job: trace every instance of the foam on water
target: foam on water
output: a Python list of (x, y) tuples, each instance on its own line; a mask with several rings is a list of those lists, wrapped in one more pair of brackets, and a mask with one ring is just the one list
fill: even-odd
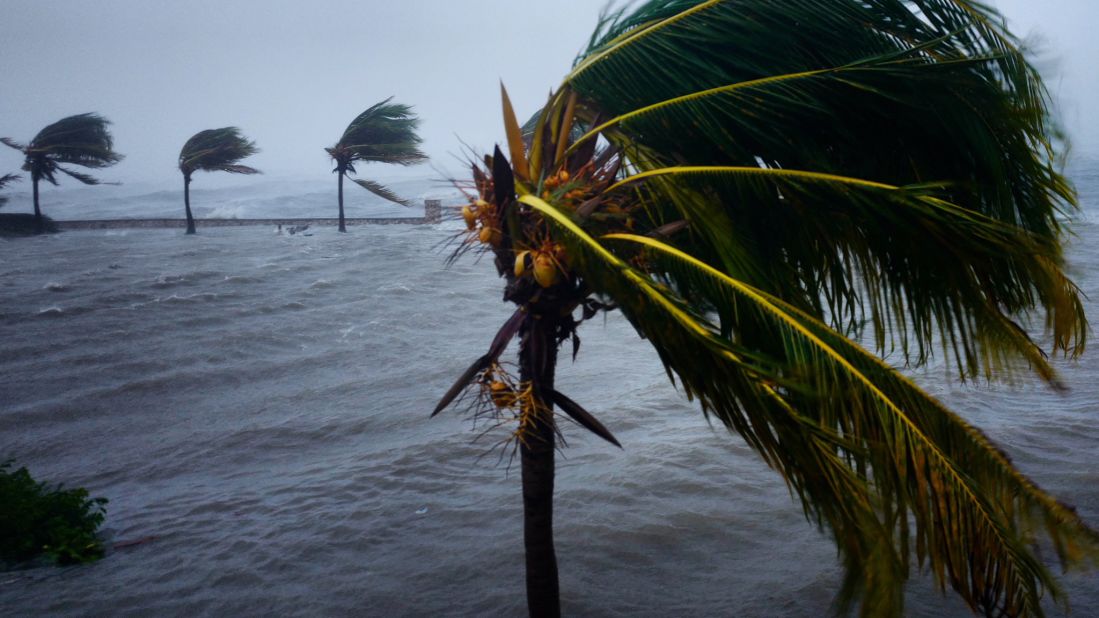
[[(468, 258), (445, 270), (438, 246), (451, 231), (442, 226), (354, 227), (348, 235), (323, 227), (310, 237), (274, 235), (264, 228), (209, 229), (187, 238), (175, 230), (64, 233), (53, 237), (0, 241), (0, 458), (15, 457), (38, 477), (83, 486), (111, 500), (104, 533), (113, 541), (156, 539), (114, 551), (99, 563), (71, 569), (39, 568), (0, 574), (0, 613), (15, 615), (524, 615), (519, 470), (498, 464), (500, 431), (478, 439), (482, 429), (453, 413), (427, 419), (438, 397), (484, 348), (509, 314), (491, 265)], [(780, 481), (739, 439), (711, 426), (670, 386), (655, 354), (617, 314), (584, 325), (579, 360), (560, 366), (560, 387), (599, 416), (626, 446), (618, 451), (568, 423), (558, 476), (556, 526), (564, 610), (569, 615), (631, 616), (646, 615), (818, 616), (827, 608), (841, 579), (831, 542), (807, 524)], [(1099, 527), (1099, 365), (1088, 355), (1076, 363), (1060, 363), (1069, 392), (1060, 396), (1039, 385), (960, 387), (931, 369), (918, 379), (1002, 445), (1024, 471)], [(1093, 315), (1099, 313), (1099, 225), (1086, 217), (1076, 225), (1070, 258)], [(914, 580), (908, 593), (910, 615), (970, 615), (957, 601), (938, 595), (926, 577)], [(1099, 606), (1099, 578), (1092, 572), (1063, 579), (1077, 610)]]

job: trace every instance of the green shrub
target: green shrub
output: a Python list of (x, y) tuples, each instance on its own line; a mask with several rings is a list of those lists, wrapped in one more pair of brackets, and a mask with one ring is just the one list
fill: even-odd
[(90, 562), (103, 557), (103, 546), (94, 534), (105, 518), (107, 498), (90, 498), (86, 489), (63, 489), (61, 484), (51, 488), (48, 484), (36, 482), (24, 467), (11, 472), (13, 461), (0, 463), (0, 560), (11, 563), (23, 562), (42, 555), (57, 564), (69, 564)]

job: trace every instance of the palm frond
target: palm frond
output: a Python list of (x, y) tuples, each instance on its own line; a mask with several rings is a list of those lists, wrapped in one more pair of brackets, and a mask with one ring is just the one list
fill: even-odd
[(96, 185), (101, 184), (101, 181), (90, 175), (70, 170), (60, 166), (56, 166), (56, 170), (61, 172), (73, 178), (86, 185)]
[(196, 171), (223, 171), (242, 174), (256, 174), (261, 172), (253, 168), (236, 164), (242, 160), (257, 153), (258, 149), (254, 142), (244, 137), (238, 127), (223, 127), (225, 128), (203, 130), (189, 138), (181, 150), (179, 157), (179, 168), (186, 176)]
[[(970, 243), (919, 252), (925, 227), (906, 229), (899, 218), (882, 230), (879, 217), (861, 229), (861, 209), (815, 209), (816, 197), (782, 188), (765, 195), (755, 177), (708, 176), (651, 185), (665, 188), (653, 227), (674, 219), (707, 219), (689, 238), (691, 253), (739, 270), (738, 274), (798, 305), (849, 326), (870, 317), (880, 351), (899, 345), (914, 363), (926, 359), (938, 341), (961, 341), (955, 356), (968, 375), (992, 375), (996, 342), (1015, 329), (1000, 317), (1045, 308), (1059, 349), (1076, 354), (1084, 347), (1087, 329), (1078, 292), (1063, 275), (1058, 212), (1074, 205), (1074, 191), (1055, 170), (1049, 138), (1051, 123), (1041, 82), (990, 9), (963, 1), (843, 0), (831, 3), (716, 2), (653, 0), (611, 23), (580, 60), (564, 86), (581, 94), (589, 120), (597, 109), (609, 119), (591, 131), (627, 152), (631, 168), (641, 172), (678, 166), (726, 166), (804, 170), (902, 187), (924, 187), (928, 198), (1012, 227), (1041, 249), (988, 254), (967, 274), (951, 268), (946, 258), (971, 249)], [(971, 283), (939, 301), (938, 271)], [(977, 308), (992, 336), (983, 341), (956, 332), (986, 328), (966, 323)], [(948, 235), (934, 234), (927, 239), (940, 248)]]
[(360, 186), (381, 198), (410, 208), (413, 204), (408, 200), (401, 197), (385, 186), (373, 181), (362, 179), (352, 178), (351, 180)]
[(123, 156), (113, 151), (113, 139), (108, 130), (109, 121), (95, 113), (85, 113), (64, 118), (42, 129), (25, 148), (28, 158), (46, 158), (56, 163), (73, 164), (91, 168), (103, 168), (114, 164), (122, 160)]
[(366, 109), (351, 122), (336, 145), (325, 150), (341, 165), (361, 161), (411, 165), (426, 160), (427, 156), (419, 150), (421, 139), (416, 132), (419, 122), (409, 105), (390, 103), (391, 97)]
[[(1059, 247), (1051, 241), (982, 214), (965, 209), (936, 196), (944, 187), (936, 183), (900, 187), (830, 174), (797, 170), (728, 166), (659, 168), (635, 174), (611, 187), (609, 191), (637, 184), (647, 184), (642, 193), (675, 206), (688, 221), (708, 222), (698, 234), (715, 246), (735, 240), (746, 245), (758, 238), (789, 249), (765, 254), (756, 262), (738, 251), (739, 263), (724, 262), (727, 270), (820, 315), (823, 289), (833, 325), (846, 331), (869, 319), (881, 352), (886, 341), (909, 357), (923, 360), (933, 351), (922, 344), (941, 334), (944, 354), (953, 359), (962, 375), (993, 377), (994, 370), (1011, 367), (1013, 357), (1023, 357), (1036, 372), (1051, 382), (1055, 378), (1041, 351), (1007, 316), (1025, 312), (1038, 303), (1050, 309), (1054, 345), (1067, 353), (1079, 353), (1086, 336), (1086, 321), (1077, 289), (1049, 268), (1059, 255)], [(775, 285), (775, 281), (797, 280), (790, 273), (830, 273), (829, 277), (801, 287)], [(723, 215), (736, 222), (737, 231), (722, 238), (712, 234), (714, 221)], [(713, 213), (704, 189), (719, 189), (729, 205), (720, 213)], [(948, 329), (932, 318), (935, 313), (953, 316)], [(1032, 281), (1032, 288), (1018, 286), (1019, 281)], [(697, 187), (698, 192), (683, 192), (684, 187)]]
[[(7, 174), (0, 177), (0, 188), (1, 190), (4, 186), (13, 182), (17, 182), (21, 180), (21, 176), (17, 174)], [(0, 196), (0, 206), (3, 206), (9, 199), (5, 196)]]
[(25, 151), (26, 146), (18, 143), (11, 139), (6, 137), (0, 138), (0, 142), (14, 149), (21, 151)]
[(742, 435), (791, 485), (809, 516), (831, 531), (849, 567), (848, 593), (868, 595), (863, 607), (895, 607), (911, 551), (932, 571), (941, 586), (951, 585), (973, 608), (1000, 608), (1011, 614), (1037, 615), (1044, 590), (1061, 600), (1058, 584), (1028, 546), (1044, 528), (1066, 563), (1075, 564), (1084, 555), (1099, 557), (1099, 536), (1087, 528), (1073, 512), (1042, 492), (1012, 467), (1004, 455), (980, 433), (885, 364), (810, 315), (652, 238), (615, 234), (607, 239), (641, 244), (666, 262), (665, 271), (677, 270), (679, 279), (694, 278), (717, 314), (736, 316), (735, 334), (750, 330), (772, 345), (759, 349), (738, 335), (723, 337), (720, 328), (672, 289), (635, 270), (552, 206), (529, 195), (520, 200), (548, 218), (569, 245), (572, 264), (596, 290), (614, 299), (641, 334), (653, 343), (668, 371), (705, 410)]

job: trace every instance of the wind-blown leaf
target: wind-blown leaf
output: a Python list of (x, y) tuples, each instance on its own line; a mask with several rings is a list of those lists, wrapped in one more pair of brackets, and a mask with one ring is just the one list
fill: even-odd
[(530, 170), (525, 153), (525, 147), (522, 137), (522, 132), (506, 90), (501, 83), (501, 94), (504, 122), (512, 165), (512, 169), (516, 177), (521, 180), (530, 180)]
[[(1076, 560), (1084, 550), (1099, 559), (1099, 537), (1074, 514), (1023, 477), (985, 436), (877, 358), (811, 316), (786, 303), (733, 278), (672, 247), (650, 238), (616, 233), (606, 238), (640, 244), (682, 269), (684, 275), (702, 279), (714, 303), (731, 307), (728, 312), (784, 342), (788, 358), (797, 363), (783, 373), (806, 381), (802, 389), (815, 395), (799, 409), (857, 446), (844, 452), (855, 470), (872, 470), (869, 481), (885, 511), (912, 518), (925, 547), (924, 552), (942, 587), (948, 582), (973, 604), (991, 597), (993, 605), (1034, 613), (1041, 587), (1059, 596), (1057, 584), (1042, 564), (1026, 551), (1035, 527), (1048, 531), (1063, 561)], [(898, 539), (903, 546), (910, 543), (906, 524), (898, 528)], [(953, 551), (959, 543), (969, 548), (966, 552)]]
[(501, 328), (494, 339), (488, 352), (476, 360), (456, 381), (444, 395), (431, 414), (432, 418), (447, 407), (463, 391), (469, 386), (475, 376), (495, 363), (504, 350), (517, 333), (526, 315), (523, 311), (517, 310)]
[(0, 138), (5, 145), (23, 151), (25, 155), (23, 170), (29, 172), (34, 183), (44, 179), (52, 184), (57, 185), (56, 173), (60, 171), (86, 184), (102, 184), (97, 180), (88, 175), (60, 168), (59, 164), (71, 164), (95, 169), (110, 166), (125, 158), (113, 150), (113, 140), (108, 129), (109, 121), (97, 114), (87, 113), (67, 117), (45, 127), (26, 146), (7, 138)]
[(348, 126), (335, 146), (325, 149), (337, 163), (337, 169), (346, 171), (348, 165), (358, 161), (411, 165), (424, 161), (428, 157), (417, 148), (422, 141), (416, 132), (419, 122), (408, 105), (390, 103), (392, 96), (370, 107), (357, 116)]
[(254, 168), (237, 164), (242, 160), (259, 152), (254, 142), (244, 137), (238, 127), (225, 127), (224, 128), (203, 130), (190, 137), (181, 150), (179, 157), (179, 169), (188, 177), (195, 171), (222, 171), (241, 174), (255, 174), (262, 173)]
[(551, 401), (560, 408), (571, 418), (579, 424), (601, 438), (618, 447), (623, 448), (619, 442), (607, 428), (590, 413), (574, 401), (558, 391), (554, 390), (551, 394)]
[[(17, 182), (21, 180), (21, 176), (14, 174), (6, 174), (0, 178), (0, 189), (4, 188), (4, 186), (13, 182)], [(5, 196), (0, 196), (0, 207), (7, 203), (8, 198)]]
[(391, 190), (384, 186), (376, 182), (363, 179), (352, 179), (355, 183), (374, 194), (386, 200), (408, 207), (412, 206), (411, 202), (399, 196)]

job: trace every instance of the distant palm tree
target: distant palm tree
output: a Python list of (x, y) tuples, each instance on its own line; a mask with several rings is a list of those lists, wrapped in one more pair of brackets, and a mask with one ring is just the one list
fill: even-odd
[(8, 138), (0, 138), (1, 142), (24, 153), (26, 158), (22, 169), (31, 173), (36, 224), (41, 228), (42, 218), (39, 203), (38, 183), (42, 178), (57, 186), (56, 172), (61, 172), (89, 185), (100, 185), (100, 181), (91, 176), (64, 168), (60, 164), (69, 164), (92, 168), (104, 168), (123, 160), (123, 155), (114, 152), (112, 138), (107, 128), (110, 122), (97, 114), (85, 113), (64, 118), (42, 129), (28, 145), (22, 145)]
[[(343, 199), (343, 179), (349, 173), (355, 173), (354, 163), (358, 161), (410, 165), (425, 161), (428, 157), (417, 148), (421, 141), (415, 131), (419, 122), (408, 105), (389, 103), (391, 97), (374, 105), (363, 112), (352, 121), (336, 144), (326, 150), (337, 165), (333, 172), (338, 174), (339, 230), (346, 233)], [(410, 204), (381, 184), (363, 179), (350, 179), (355, 183), (384, 199), (406, 206)]]
[(179, 156), (179, 168), (184, 178), (185, 211), (187, 220), (187, 234), (194, 234), (196, 230), (189, 200), (189, 187), (194, 171), (223, 171), (231, 173), (251, 175), (262, 173), (255, 168), (237, 164), (241, 160), (259, 152), (254, 143), (243, 136), (237, 127), (223, 127), (225, 128), (203, 130), (191, 137), (184, 145)]
[[(1079, 291), (1064, 272), (1062, 210), (1075, 205), (1075, 193), (1053, 164), (1054, 144), (1043, 83), (994, 9), (968, 0), (646, 0), (607, 17), (525, 136), (505, 95), (503, 107), (510, 162), (499, 149), (472, 168), (462, 250), (491, 253), (515, 313), (440, 402), (436, 414), (454, 402), (472, 412), (512, 423), (521, 469), (528, 604), (532, 617), (559, 614), (558, 576), (552, 530), (557, 410), (614, 444), (612, 433), (563, 391), (554, 374), (560, 346), (571, 339), (575, 354), (579, 323), (613, 307), (652, 345), (677, 387), (744, 440), (777, 472), (808, 518), (835, 541), (845, 574), (836, 609), (861, 600), (863, 616), (903, 616), (904, 586), (914, 562), (928, 568), (939, 588), (952, 587), (973, 610), (1000, 616), (1040, 616), (1043, 596), (1062, 601), (1065, 594), (1036, 549), (1051, 548), (1068, 568), (1099, 558), (1099, 536), (1080, 516), (1029, 481), (987, 437), (893, 366), (923, 363), (938, 349), (959, 377), (981, 379), (1029, 369), (1056, 388), (1056, 372), (1024, 327), (1045, 313), (1050, 348), (1073, 357), (1082, 351), (1088, 330)], [(511, 339), (518, 339), (518, 375), (500, 360)], [(607, 383), (631, 367), (624, 362), (608, 369)]]
[[(16, 174), (7, 174), (0, 178), (0, 190), (9, 183), (18, 181), (22, 178)], [(0, 207), (7, 203), (7, 198), (3, 196), (0, 196)]]

